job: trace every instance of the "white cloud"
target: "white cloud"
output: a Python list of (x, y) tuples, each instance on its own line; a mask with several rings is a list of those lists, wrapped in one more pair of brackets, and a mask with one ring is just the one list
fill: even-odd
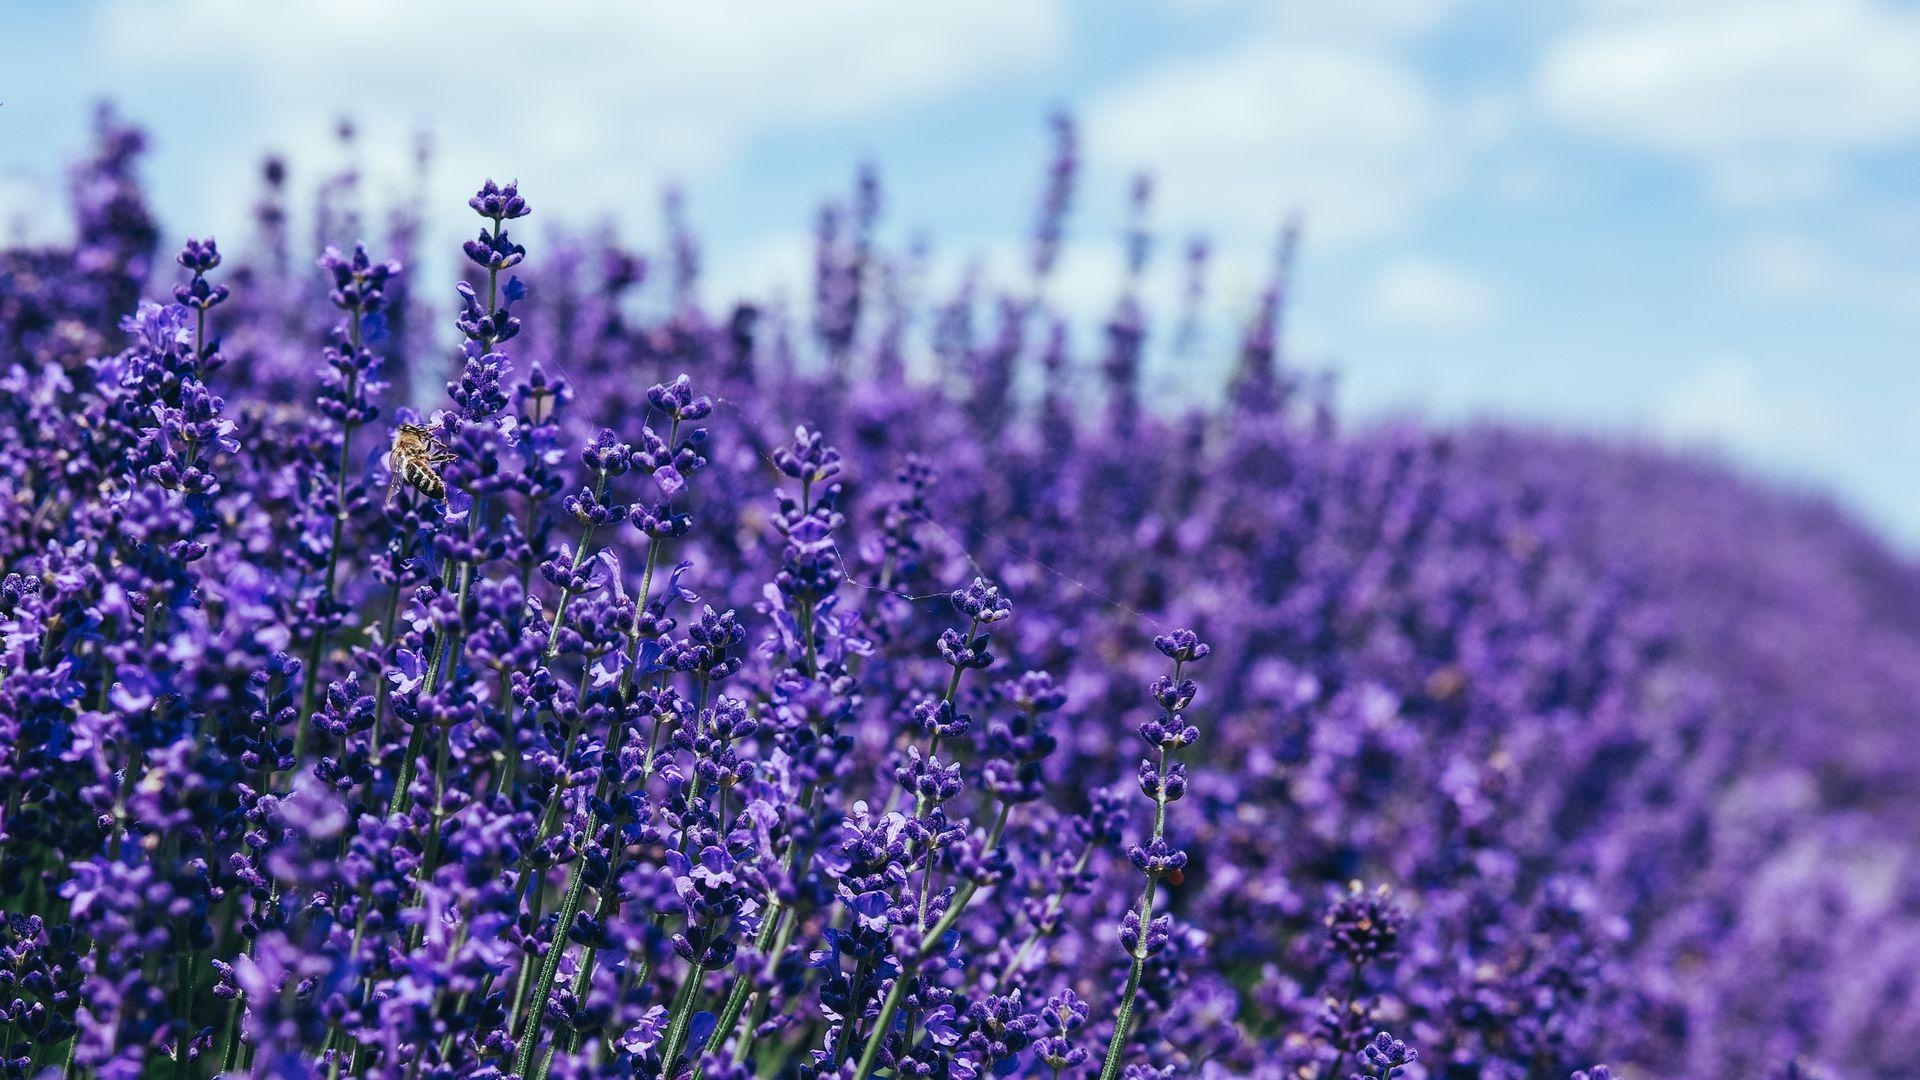
[(1722, 355), (1708, 360), (1676, 381), (1657, 408), (1654, 418), (1657, 432), (1678, 443), (1732, 450), (1752, 458), (1801, 471), (1831, 452), (1850, 432), (1848, 421), (1831, 400), (1809, 395), (1804, 389), (1789, 387), (1764, 376), (1750, 358)]
[(1826, 196), (1839, 189), (1842, 171), (1834, 155), (1792, 151), (1710, 154), (1702, 163), (1707, 190), (1720, 204), (1741, 209), (1814, 201)]
[(1920, 276), (1912, 276), (1894, 284), (1890, 292), (1891, 298), (1899, 311), (1910, 317), (1920, 318)]
[(1748, 293), (1765, 302), (1791, 304), (1836, 304), (1848, 308), (1876, 309), (1906, 315), (1920, 314), (1920, 274), (1915, 273), (1906, 258), (1883, 262), (1866, 253), (1868, 245), (1854, 244), (1843, 250), (1813, 236), (1792, 232), (1768, 232), (1751, 236), (1733, 250), (1730, 257), (1736, 279)]
[(708, 300), (730, 300), (737, 297), (750, 297), (765, 302), (783, 302), (796, 311), (805, 312), (812, 296), (816, 240), (811, 233), (790, 230), (763, 236), (742, 249), (713, 251), (706, 259), (703, 268), (702, 292)]
[(1322, 0), (1282, 0), (1267, 6), (1274, 26), (1284, 32), (1296, 35), (1304, 33), (1375, 40), (1390, 37), (1413, 37), (1435, 29), (1464, 6), (1465, 0), (1342, 0), (1336, 4)]
[[(1776, 478), (1789, 479), (1797, 485), (1832, 490), (1902, 534), (1909, 548), (1920, 538), (1920, 520), (1905, 465), (1917, 451), (1910, 427), (1900, 424), (1899, 393), (1884, 393), (1868, 401), (1849, 388), (1846, 358), (1815, 368), (1785, 357), (1769, 361), (1737, 353), (1673, 359), (1674, 380), (1659, 390), (1648, 415), (1653, 433), (1666, 442), (1690, 449), (1704, 448), (1759, 467)], [(1873, 366), (1860, 369), (1872, 372), (1877, 385), (1896, 386), (1906, 382), (1898, 369)]]
[(1740, 246), (1734, 257), (1740, 280), (1749, 292), (1765, 301), (1803, 301), (1827, 298), (1844, 289), (1850, 275), (1830, 249), (1803, 236), (1785, 233), (1754, 236)]
[(1461, 7), (1464, 0), (1342, 0), (1338, 3), (1328, 3), (1324, 0), (1163, 0), (1176, 11), (1200, 13), (1256, 10), (1271, 17), (1270, 22), (1292, 33), (1347, 35), (1371, 38), (1383, 36), (1409, 36), (1432, 29)]
[[(464, 188), (478, 175), (515, 173), (546, 202), (610, 208), (637, 203), (650, 211), (656, 185), (666, 178), (701, 178), (729, 167), (760, 137), (888, 116), (996, 78), (1041, 69), (1064, 49), (1065, 7), (1059, 0), (953, 0), (905, 5), (885, 0), (747, 0), (725, 5), (628, 3), (617, 0), (555, 0), (533, 5), (499, 6), (447, 0), (343, 0), (333, 3), (256, 4), (237, 0), (119, 1), (97, 10), (93, 26), (104, 87), (144, 117), (163, 110), (191, 112), (197, 99), (218, 100), (219, 146), (277, 146), (309, 154), (322, 151), (335, 114), (352, 113), (378, 156), (369, 171), (400, 174), (412, 130), (430, 128), (442, 149), (437, 173)], [(229, 164), (206, 161), (195, 171), (224, 204), (246, 187), (244, 178), (205, 175)]]
[(1779, 410), (1764, 394), (1752, 366), (1742, 360), (1723, 359), (1712, 362), (1676, 383), (1660, 407), (1656, 420), (1660, 432), (1680, 442), (1716, 445), (1738, 445), (1762, 440), (1777, 421)]
[(1368, 307), (1389, 324), (1409, 330), (1449, 333), (1482, 328), (1498, 316), (1503, 303), (1499, 292), (1493, 285), (1465, 270), (1439, 261), (1416, 257), (1402, 257), (1388, 264), (1374, 281), (1368, 293)]
[(1688, 3), (1610, 3), (1547, 49), (1537, 72), (1537, 92), (1548, 113), (1572, 128), (1599, 137), (1679, 155), (1703, 163), (1715, 192), (1737, 202), (1818, 194), (1832, 186), (1835, 157), (1901, 145), (1920, 133), (1920, 10), (1875, 0), (1698, 0)]
[(57, 204), (64, 195), (42, 178), (27, 171), (0, 171), (0, 244), (48, 242), (59, 238), (64, 230), (49, 227), (54, 224), (57, 216), (41, 212), (44, 207)]
[(1301, 208), (1316, 241), (1346, 242), (1390, 235), (1416, 217), (1455, 184), (1480, 114), (1455, 113), (1411, 68), (1384, 52), (1327, 41), (1311, 43), (1275, 35), (1238, 46), (1223, 54), (1186, 58), (1155, 69), (1094, 101), (1086, 115), (1088, 155), (1095, 166), (1121, 171), (1150, 165), (1157, 179), (1156, 200), (1182, 228), (1194, 224), (1230, 239), (1257, 230), (1264, 244), (1288, 208)]

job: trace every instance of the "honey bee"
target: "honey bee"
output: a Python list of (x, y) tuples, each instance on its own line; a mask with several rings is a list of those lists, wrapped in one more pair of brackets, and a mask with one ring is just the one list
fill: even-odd
[(439, 473), (441, 467), (453, 460), (454, 456), (428, 427), (404, 422), (396, 430), (388, 457), (391, 476), (388, 498), (390, 504), (402, 481), (432, 500), (440, 500), (446, 497), (446, 484)]

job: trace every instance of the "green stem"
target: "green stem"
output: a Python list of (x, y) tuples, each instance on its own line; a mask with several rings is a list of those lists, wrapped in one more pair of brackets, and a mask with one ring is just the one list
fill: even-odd
[[(541, 848), (557, 828), (563, 806), (566, 789), (563, 775), (557, 777), (532, 843), (522, 855), (522, 859)], [(520, 964), (510, 1008), (508, 1030), (513, 1031), (518, 1025), (521, 1003), (527, 989), (535, 955), (528, 955)], [(512, 908), (517, 913), (522, 902), (531, 894), (534, 902), (532, 909), (537, 926), (540, 895), (531, 892), (533, 885), (543, 874), (539, 869), (518, 864), (521, 872), (519, 891)], [(572, 749), (582, 733), (584, 720), (577, 715), (569, 724), (561, 747), (560, 759), (563, 763), (570, 759)], [(582, 695), (594, 658), (590, 657), (585, 661), (576, 685), (575, 695), (576, 701)]]
[[(1358, 1000), (1363, 985), (1364, 973), (1364, 965), (1355, 962), (1350, 977), (1345, 998), (1338, 1013), (1340, 1024), (1344, 1027)], [(1345, 1054), (1349, 1052), (1349, 1048), (1345, 1046), (1335, 1046), (1336, 1056), (1325, 1064), (1319, 1074), (1321, 1080), (1332, 1080), (1339, 1072), (1339, 1064)]]
[[(595, 921), (604, 926), (618, 904), (616, 882), (624, 852), (624, 848), (613, 852), (609, 862), (605, 887), (600, 892), (594, 915)], [(584, 1002), (591, 989), (591, 982), (598, 954), (598, 947), (589, 945), (584, 954), (573, 984), (573, 992), (576, 998)], [(613, 734), (607, 752), (609, 760), (618, 758), (625, 735), (625, 726), (618, 726)], [(602, 802), (606, 799), (606, 774), (604, 770), (596, 794)], [(584, 1033), (576, 1032), (569, 1052), (577, 1051), (584, 1038)], [(702, 679), (699, 708), (704, 708), (708, 687), (707, 681)]]
[[(371, 730), (369, 743), (377, 757), (379, 755), (391, 685), (383, 670), (375, 673), (377, 683), (373, 726)], [(399, 568), (397, 564), (394, 568), (395, 579), (389, 589), (382, 624), (380, 643), (380, 654), (383, 659), (393, 643), (393, 634), (399, 607), (400, 591)], [(409, 535), (402, 550), (402, 561), (411, 556), (412, 541)]]
[[(423, 717), (416, 717), (405, 756), (400, 764), (395, 786), (388, 808), (388, 817), (401, 813), (405, 809), (409, 795), (409, 790), (417, 768), (417, 758), (424, 752), (431, 723)], [(441, 650), (436, 642), (432, 650), (433, 657), (417, 696), (423, 698), (432, 694), (436, 686), (441, 667)]]
[[(327, 617), (333, 604), (340, 550), (348, 517), (346, 498), (352, 438), (357, 425), (353, 419), (353, 401), (358, 385), (358, 369), (349, 367), (344, 397), (348, 408), (347, 416), (342, 420), (341, 444), (335, 479), (335, 499), (327, 566), (322, 593), (323, 619), (315, 631), (309, 651), (295, 735), (294, 757), (297, 769), (307, 745), (310, 718), (314, 709), (326, 637)], [(347, 312), (351, 350), (356, 361), (361, 345), (360, 317), (357, 309), (349, 308)]]
[(1145, 968), (1153, 898), (1157, 882), (1150, 877), (1137, 910), (1140, 918), (1139, 935), (1134, 948), (1132, 962), (1116, 1018), (1115, 1029), (1101, 1072), (1101, 1080), (1114, 1080), (1119, 1076), (1124, 1047), (1134, 1015), (1134, 1006)]
[[(905, 992), (905, 983), (914, 975), (907, 965), (903, 965), (872, 1029), (861, 1058), (855, 1080), (865, 1080), (875, 1066), (879, 1051)], [(940, 921), (939, 934), (949, 928), (978, 886), (970, 881)], [(927, 865), (915, 927), (924, 923), (924, 909), (927, 893), (930, 888), (936, 851), (931, 846), (926, 853)], [(948, 704), (955, 700), (965, 668), (954, 666), (942, 700)], [(910, 966), (915, 970), (939, 938), (935, 933), (924, 939)], [(928, 809), (928, 800), (924, 794), (915, 799), (914, 818), (923, 817)], [(940, 737), (936, 733), (929, 742), (929, 761), (937, 753)], [(971, 619), (966, 637), (971, 640), (978, 629), (979, 619)], [(1005, 809), (995, 827), (994, 843), (1005, 822)], [(901, 789), (897, 788), (889, 798), (887, 813), (891, 811)], [(850, 1021), (842, 1033), (852, 1030)]]
[[(444, 671), (449, 678), (456, 674), (467, 634), (466, 609), (477, 564), (463, 560), (459, 563), (456, 592), (455, 623), (448, 635), (445, 650)], [(470, 542), (484, 519), (485, 497), (475, 495), (467, 514), (467, 537)], [(497, 311), (497, 270), (490, 269), (488, 311), (490, 316)], [(490, 351), (498, 342), (489, 335), (484, 340), (484, 349)], [(434, 667), (441, 667), (440, 648), (435, 646)], [(430, 692), (435, 682), (430, 678), (422, 690), (423, 695)], [(496, 235), (501, 224), (495, 219)]]
[[(1149, 873), (1137, 907), (1138, 931), (1128, 978), (1117, 1014), (1114, 1033), (1101, 1071), (1100, 1080), (1118, 1080), (1124, 1048), (1135, 1012), (1136, 999), (1145, 968), (1151, 931), (1152, 913), (1158, 878)], [(1150, 843), (1164, 839), (1168, 802), (1166, 791), (1168, 754), (1163, 746), (1158, 753), (1158, 782), (1155, 792), (1155, 817)], [(1185, 662), (1176, 660), (1172, 676), (1174, 684), (1180, 684)]]
[[(741, 978), (736, 981), (717, 1019), (716, 1025), (705, 1047), (706, 1054), (717, 1053), (736, 1026), (749, 998), (753, 993), (752, 980)], [(736, 1061), (744, 1060), (745, 1037), (737, 1051), (741, 1056), (736, 1057)], [(694, 1076), (698, 1080), (704, 1069), (696, 1068)], [(783, 921), (787, 913), (783, 910), (775, 918)]]
[[(734, 1050), (733, 1063), (738, 1064), (745, 1061), (752, 1049), (759, 1025), (759, 1018), (765, 1015), (766, 1001), (756, 995), (749, 1019), (749, 1026)], [(769, 973), (775, 972), (779, 959), (786, 954), (800, 921), (797, 911), (789, 910), (785, 921), (778, 931), (769, 958)]]
[[(569, 881), (552, 942), (535, 981), (526, 1026), (519, 1051), (517, 1073), (526, 1078), (536, 1055), (547, 1002), (562, 959), (567, 949), (567, 934), (578, 912), (585, 885), (585, 858), (579, 858), (570, 869)], [(647, 603), (660, 546), (655, 538), (649, 545), (636, 619)], [(622, 676), (621, 692), (631, 689), (634, 669), (637, 665), (641, 638), (636, 624), (630, 643), (633, 652)], [(597, 813), (590, 808), (584, 835), (591, 838), (599, 825)], [(617, 742), (618, 735), (610, 735), (609, 746)]]
[(1058, 918), (1063, 910), (1073, 882), (1077, 881), (1090, 861), (1095, 846), (1091, 839), (1086, 845), (1062, 887), (1052, 896), (1033, 932), (1017, 951), (1002, 980), (1002, 985), (1011, 985), (1022, 970), (1028, 956), (1041, 940), (1056, 928)]
[[(438, 740), (434, 777), (434, 799), (430, 829), (425, 839), (425, 849), (418, 876), (416, 895), (424, 901), (426, 889), (438, 867), (440, 852), (440, 836), (445, 820), (446, 779), (449, 766), (450, 738), (444, 737)], [(408, 951), (417, 949), (425, 934), (425, 923), (415, 925), (409, 936)]]
[[(509, 1033), (521, 1031), (521, 1019), (525, 1006), (526, 997), (540, 958), (536, 952), (528, 955), (522, 962), (517, 974), (509, 1011), (508, 1028)], [(528, 910), (532, 925), (539, 926), (546, 893), (543, 883), (540, 888), (532, 893), (527, 900)]]
[(904, 996), (909, 974), (904, 968), (896, 976), (866, 1045), (855, 1075), (855, 1080), (866, 1080), (876, 1066), (879, 1051), (888, 1030)]
[(663, 1051), (662, 1060), (669, 1069), (684, 1047), (693, 1015), (692, 1004), (698, 995), (708, 970), (698, 960), (692, 966), (674, 1005)]
[(194, 949), (183, 950), (178, 963), (177, 977), (180, 984), (179, 1013), (181, 1032), (176, 1042), (174, 1080), (184, 1080), (187, 1073), (188, 1049), (194, 1033), (192, 1018), (195, 974)]
[[(545, 655), (550, 660), (557, 654), (559, 646), (558, 635), (568, 605), (573, 595), (573, 591), (570, 586), (562, 586), (549, 627), (549, 640)], [(591, 522), (583, 525), (582, 534), (573, 555), (569, 576), (577, 575), (585, 557), (596, 528)], [(609, 474), (598, 470), (594, 494), (596, 503), (604, 496)]]
[[(237, 994), (230, 1002), (226, 1029), (226, 1038), (221, 1058), (221, 1073), (230, 1073), (234, 1071), (241, 1037), (239, 1019), (242, 1007), (242, 996)], [(72, 1074), (63, 1072), (63, 1076)]]
[[(450, 634), (445, 669), (450, 675), (456, 672), (462, 654), (467, 633), (467, 623), (465, 613), (477, 564), (462, 561), (460, 567), (456, 597), (456, 625)], [(483, 513), (484, 500), (475, 496), (468, 518), (468, 533), (471, 538)]]
[(578, 912), (585, 885), (585, 875), (575, 870), (558, 914), (553, 939), (534, 986), (527, 1019), (527, 1029), (521, 1041), (515, 1072), (522, 1077), (530, 1077), (539, 1042), (539, 1036), (547, 1004), (562, 956), (566, 950), (569, 929)]
[[(765, 915), (755, 939), (755, 952), (765, 957), (767, 976), (771, 977), (797, 925), (798, 913), (787, 906), (781, 897), (775, 895), (770, 897)], [(707, 1053), (716, 1053), (732, 1033), (749, 999), (758, 997), (751, 980), (741, 979), (734, 984), (707, 1045)], [(736, 1062), (743, 1061), (750, 1049), (754, 1031), (752, 1027), (743, 1035), (733, 1057)], [(798, 845), (791, 842), (783, 856), (783, 874), (793, 874)], [(811, 813), (815, 789), (810, 782), (803, 790), (799, 805)]]
[[(928, 930), (907, 964), (903, 964), (875, 1022), (859, 1064), (854, 1080), (863, 1080), (870, 1075), (877, 1062), (879, 1051), (905, 993), (906, 984), (917, 972), (919, 964), (935, 952), (941, 939), (957, 921), (979, 888), (979, 882), (969, 880), (956, 895), (938, 922)], [(989, 855), (995, 850), (1004, 834), (1012, 805), (1004, 802), (991, 830), (984, 850)]]

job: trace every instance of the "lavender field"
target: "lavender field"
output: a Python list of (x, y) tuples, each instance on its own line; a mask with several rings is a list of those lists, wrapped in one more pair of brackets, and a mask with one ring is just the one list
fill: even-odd
[[(1349, 420), (1323, 371), (1288, 350), (1293, 230), (1234, 339), (1202, 339), (1229, 380), (1174, 400), (1147, 371), (1149, 346), (1191, 321), (1137, 289), (1148, 260), (1183, 257), (1138, 211), (1122, 240), (1130, 269), (1095, 334), (1073, 324), (1052, 285), (1070, 230), (1080, 172), (1074, 122), (1061, 116), (1025, 183), (1040, 194), (1019, 275), (930, 287), (918, 248), (885, 234), (882, 174), (861, 169), (813, 222), (813, 280), (791, 305), (702, 290), (703, 240), (670, 193), (663, 244), (640, 250), (590, 226), (603, 207), (551, 205), (537, 189), (475, 175), (470, 202), (370, 209), (346, 183), (301, 206), (279, 160), (260, 170), (247, 232), (213, 239), (152, 209), (140, 129), (104, 110), (69, 184), (73, 237), (0, 252), (0, 1077), (797, 1077), (1378, 1078), (1901, 1077), (1920, 1069), (1919, 569), (1835, 507), (1678, 454), (1539, 427)], [(1191, 255), (1192, 298), (1215, 288)]]

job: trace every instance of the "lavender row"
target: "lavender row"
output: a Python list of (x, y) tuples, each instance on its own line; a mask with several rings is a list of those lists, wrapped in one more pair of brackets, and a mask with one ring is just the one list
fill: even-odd
[[(1535, 434), (1340, 428), (1324, 382), (1282, 355), (1288, 256), (1255, 306), (1219, 405), (1182, 413), (1148, 385), (1146, 183), (1136, 186), (1123, 294), (1091, 343), (1047, 298), (1075, 193), (1073, 131), (1060, 120), (1025, 281), (919, 298), (919, 251), (881, 242), (881, 186), (870, 171), (819, 217), (812, 311), (702, 305), (699, 246), (675, 195), (658, 257), (562, 230), (528, 250), (530, 203), (512, 183), (477, 191), (445, 349), (409, 272), (424, 219), (403, 210), (380, 245), (355, 246), (351, 176), (325, 185), (318, 266), (291, 253), (285, 171), (273, 165), (243, 253), (195, 240), (166, 263), (136, 175), (139, 134), (105, 118), (97, 156), (75, 172), (75, 243), (0, 254), (0, 557), (0, 910), (0, 1072), (110, 1076), (1267, 1077), (1805, 1076), (1900, 1076), (1920, 1027), (1920, 890), (1903, 791), (1917, 762), (1899, 738), (1920, 688), (1920, 578), (1831, 512), (1686, 463)], [(1204, 291), (1205, 246), (1192, 245), (1190, 298)]]

